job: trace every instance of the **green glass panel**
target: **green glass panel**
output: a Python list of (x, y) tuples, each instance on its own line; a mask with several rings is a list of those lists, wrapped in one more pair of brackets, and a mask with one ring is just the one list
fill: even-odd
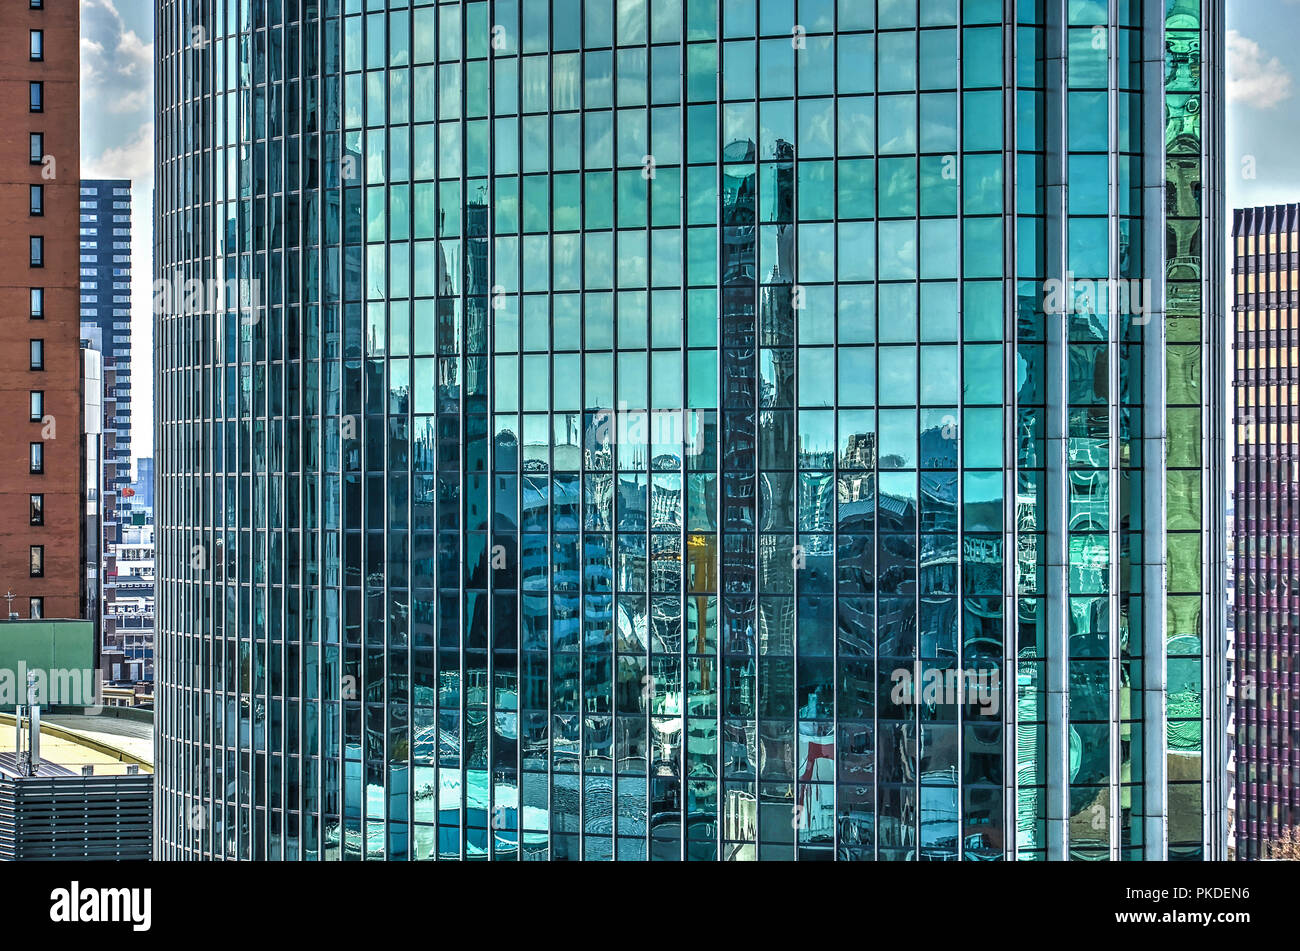
[(1168, 581), (1170, 593), (1196, 592), (1201, 590), (1201, 537), (1199, 533), (1193, 532), (1182, 533), (1170, 532), (1167, 537)]

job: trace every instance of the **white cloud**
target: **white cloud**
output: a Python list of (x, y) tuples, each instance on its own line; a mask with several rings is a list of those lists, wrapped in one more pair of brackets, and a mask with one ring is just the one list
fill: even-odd
[(128, 30), (113, 0), (81, 0), (82, 35), (80, 47), (83, 106), (119, 115), (152, 109), (153, 79), (152, 73), (153, 43), (144, 41), (135, 31)]
[(132, 424), (131, 449), (134, 456), (152, 453), (152, 228), (152, 202), (154, 146), (153, 103), (153, 47), (148, 16), (140, 16), (146, 6), (137, 0), (125, 0), (126, 19), (118, 9), (124, 0), (80, 0), (81, 17), (82, 177), (86, 179), (127, 179), (131, 180), (132, 300), (131, 310), (133, 399), (139, 410)]
[(1292, 96), (1292, 77), (1277, 57), (1268, 55), (1258, 43), (1231, 29), (1227, 35), (1227, 86), (1228, 100), (1261, 109), (1271, 109)]
[(88, 156), (83, 160), (81, 172), (83, 179), (129, 179), (133, 181), (143, 181), (151, 179), (154, 156), (153, 123), (149, 122), (140, 127), (135, 137), (121, 145), (107, 148), (97, 156)]
[(132, 184), (131, 270), (132, 275), (131, 330), (134, 339), (132, 358), (132, 402), (139, 408), (131, 430), (131, 451), (134, 456), (147, 456), (152, 454), (152, 368), (152, 340), (153, 325), (152, 302), (152, 199), (154, 148), (154, 124), (150, 121), (139, 126), (134, 136), (117, 145), (105, 148), (99, 155), (83, 157), (81, 172), (82, 179), (130, 179)]

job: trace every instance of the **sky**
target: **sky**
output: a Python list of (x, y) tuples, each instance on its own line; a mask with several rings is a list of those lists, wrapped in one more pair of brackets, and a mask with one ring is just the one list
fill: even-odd
[(1300, 0), (1227, 0), (1227, 154), (1225, 162), (1228, 209), (1300, 201), (1300, 91), (1295, 78), (1300, 74), (1300, 45), (1295, 41), (1300, 28)]
[(152, 238), (153, 134), (153, 3), (149, 0), (81, 0), (81, 174), (83, 179), (130, 179), (132, 183), (132, 436), (132, 455), (137, 458), (152, 455)]
[[(83, 178), (127, 178), (133, 181), (132, 210), (133, 456), (152, 454), (152, 356), (151, 331), (153, 136), (153, 4), (147, 0), (81, 0), (82, 170)], [(1300, 0), (1227, 0), (1227, 208), (1300, 201), (1300, 61)]]

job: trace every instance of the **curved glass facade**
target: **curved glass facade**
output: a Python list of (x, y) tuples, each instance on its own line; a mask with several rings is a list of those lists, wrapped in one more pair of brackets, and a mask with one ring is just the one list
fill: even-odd
[(1207, 261), (1221, 230), (1218, 124), (1195, 108), (1220, 76), (1221, 0), (456, 0), (161, 0), (157, 21), (158, 183), (158, 766), (160, 857), (327, 859), (1117, 859), (1215, 855), (1220, 837), (1204, 819), (1222, 767), (1200, 747), (1223, 701), (1214, 618), (1222, 619), (1221, 517), (1207, 467), (1222, 426), (1208, 396), (1219, 286)]

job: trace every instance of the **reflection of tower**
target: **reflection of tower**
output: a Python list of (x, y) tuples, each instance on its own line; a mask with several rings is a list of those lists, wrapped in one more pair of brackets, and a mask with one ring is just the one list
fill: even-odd
[[(767, 411), (771, 408), (783, 409), (795, 406), (795, 330), (793, 288), (794, 263), (793, 188), (793, 146), (779, 139), (775, 149), (778, 162), (768, 169), (774, 181), (774, 191), (762, 196), (762, 221), (776, 224), (760, 224), (762, 239), (761, 259), (771, 258), (771, 266), (761, 273), (759, 345), (761, 389), (759, 403), (763, 410), (759, 428), (759, 440), (764, 443), (761, 458), (779, 460), (774, 468), (793, 467), (796, 453), (795, 435), (791, 414)], [(768, 480), (763, 489), (779, 491), (782, 497), (773, 499), (773, 508), (782, 511), (794, 511), (793, 480)]]
[[(758, 361), (756, 315), (756, 285), (757, 259), (755, 147), (753, 141), (733, 141), (723, 148), (723, 185), (721, 198), (720, 325), (720, 375), (721, 399), (719, 422), (721, 501), (721, 540), (719, 592), (721, 603), (720, 645), (724, 666), (722, 690), (731, 716), (738, 717), (727, 727), (733, 757), (739, 755), (732, 778), (756, 778), (758, 738), (753, 682), (757, 675), (755, 632), (758, 625), (756, 579)], [(728, 835), (753, 836), (758, 814), (756, 787), (748, 785), (731, 790), (726, 800), (723, 821)]]
[[(448, 255), (455, 255), (455, 241), (441, 241), (437, 259), (440, 272), (437, 276), (436, 324), (436, 340), (438, 353), (457, 353), (459, 349), (459, 329), (457, 319), (456, 299), (459, 292), (459, 275), (457, 271), (458, 259)], [(441, 228), (445, 223), (444, 215), (440, 215), (440, 236), (445, 237)]]
[[(958, 562), (956, 546), (950, 544), (952, 536), (945, 533), (952, 531), (957, 523), (957, 477), (955, 473), (937, 472), (922, 481), (921, 487), (920, 556), (918, 567), (919, 582), (923, 600), (928, 592), (950, 592), (958, 590)], [(949, 604), (949, 600), (940, 598), (936, 603)], [(956, 621), (953, 617), (951, 630), (956, 630)]]
[(1200, 311), (1201, 239), (1201, 141), (1202, 123), (1199, 92), (1201, 59), (1198, 4), (1187, 0), (1173, 0), (1166, 15), (1166, 128), (1167, 180), (1166, 184), (1167, 308), (1171, 315), (1198, 316)]
[[(772, 184), (760, 197), (757, 252), (759, 268), (759, 420), (757, 437), (759, 464), (772, 470), (762, 472), (757, 483), (762, 519), (758, 526), (758, 564), (764, 568), (760, 591), (778, 575), (787, 577), (792, 569), (790, 553), (795, 542), (788, 514), (795, 512), (797, 479), (778, 470), (795, 468), (796, 440), (793, 414), (788, 411), (796, 403), (795, 370), (793, 179), (793, 148), (789, 142), (777, 141), (774, 151), (778, 161), (764, 169)], [(784, 655), (795, 653), (795, 612), (793, 599), (770, 600), (758, 619), (763, 654)], [(777, 689), (788, 689), (784, 682)]]
[(1167, 92), (1180, 93), (1197, 93), (1200, 89), (1201, 54), (1200, 23), (1200, 0), (1169, 0), (1165, 16), (1166, 33), (1165, 86)]
[[(488, 280), (489, 241), (488, 236), (488, 207), (482, 200), (470, 202), (466, 208), (466, 249), (465, 254), (466, 306), (465, 354), (485, 354), (488, 350), (489, 291)], [(467, 402), (471, 395), (479, 396), (485, 394), (486, 360), (466, 360), (465, 389)]]
[[(341, 205), (344, 236), (343, 261), (343, 281), (345, 286), (362, 288), (364, 237), (363, 230), (362, 197), (363, 189), (356, 187), (324, 188), (325, 214), (331, 216), (339, 214)], [(342, 168), (354, 170), (364, 168), (364, 158), (359, 150), (347, 149), (342, 160)]]
[[(1018, 71), (1068, 52), (1066, 0), (1030, 5), (1006, 70), (956, 70), (941, 103), (875, 97), (877, 82), (833, 67), (873, 56), (877, 17), (852, 4), (809, 23), (795, 103), (736, 41), (773, 53), (786, 42), (717, 17), (691, 18), (691, 40), (725, 47), (705, 83), (676, 81), (666, 25), (559, 16), (543, 30), (557, 59), (548, 90), (534, 84), (535, 10), (499, 4), (505, 50), (453, 10), (426, 2), (346, 4), (395, 13), (319, 18), (313, 4), (273, 4), (252, 29), (282, 30), (282, 74), (250, 67), (212, 89), (190, 82), (177, 17), (160, 19), (160, 89), (186, 95), (159, 105), (159, 252), (164, 274), (265, 278), (277, 288), (260, 323), (227, 321), (198, 347), (185, 324), (160, 315), (159, 381), (160, 488), (160, 586), (184, 594), (159, 615), (159, 652), (210, 646), (213, 662), (160, 681), (159, 706), (206, 705), (221, 716), (159, 719), (159, 857), (810, 859), (1149, 857), (1196, 849), (1217, 750), (1203, 747), (1216, 706), (1192, 709), (1196, 676), (1210, 684), (1210, 587), (1222, 561), (1206, 523), (1222, 482), (1202, 462), (1215, 440), (1209, 310), (1214, 247), (1218, 0), (1152, 0), (1069, 96), (1021, 97), (1033, 129), (1094, 156), (1023, 157), (1016, 196), (1032, 212), (1066, 172), (1164, 173), (1163, 212), (1119, 187), (1075, 206), (1093, 220), (1017, 222), (999, 211), (1013, 132), (997, 119)], [(1204, 297), (1204, 320), (1130, 331), (1094, 298), (1079, 315), (1046, 314), (1044, 281), (1077, 270), (1095, 289), (1155, 274), (1167, 258), (1173, 283), (1153, 300), (1176, 319)], [(891, 670), (982, 670), (990, 653), (1011, 681), (997, 706), (891, 701)], [(1073, 777), (1105, 809), (1106, 841), (1069, 826), (1069, 731), (1106, 755)], [(624, 161), (641, 138), (661, 144), (664, 114), (683, 120), (655, 181)], [(964, 102), (966, 163), (940, 162), (926, 145), (947, 129), (947, 101)], [(260, 161), (292, 135), (334, 136), (317, 163)], [(1081, 101), (1142, 118), (1118, 130), (1066, 128)], [(212, 153), (228, 98), (278, 110), (235, 116), (245, 144)], [(1163, 666), (1132, 662), (1167, 627), (1197, 639)], [(195, 14), (231, 50), (241, 43), (242, 18)], [(471, 77), (463, 92), (428, 102), (422, 78)], [(1164, 77), (1125, 89), (1155, 42)], [(222, 827), (194, 830), (184, 816), (198, 801)], [(449, 25), (431, 65), (414, 40)], [(202, 571), (185, 559), (189, 545), (211, 546)], [(997, 28), (964, 38), (999, 45)]]
[[(757, 365), (756, 360), (755, 291), (756, 238), (754, 209), (756, 198), (755, 173), (725, 173), (722, 199), (721, 324), (722, 404), (721, 423), (723, 500), (722, 505), (722, 531), (747, 534), (731, 538), (723, 545), (722, 584), (723, 592), (752, 594), (754, 585), (753, 533), (756, 520)], [(751, 170), (755, 159), (753, 142), (732, 142), (723, 149), (726, 162), (746, 162)]]

